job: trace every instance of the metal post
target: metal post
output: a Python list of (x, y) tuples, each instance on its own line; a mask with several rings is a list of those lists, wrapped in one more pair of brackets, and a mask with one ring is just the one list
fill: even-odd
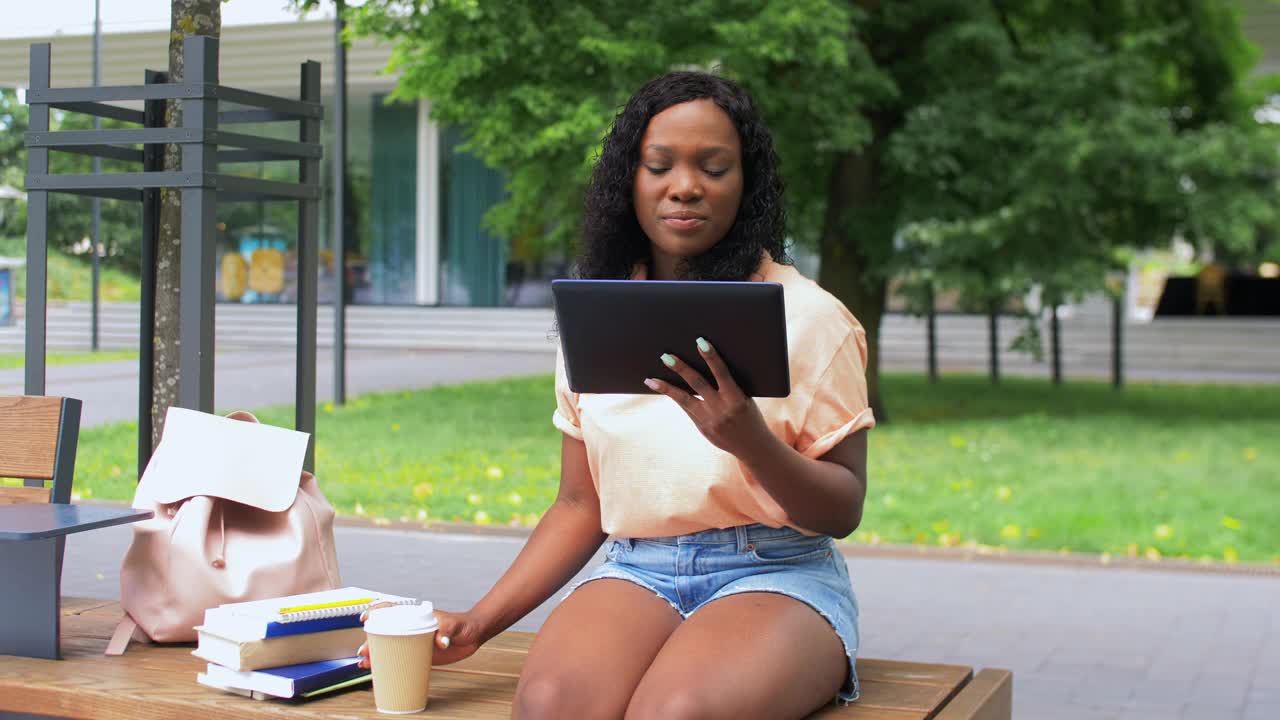
[(346, 47), (342, 35), (345, 25), (344, 14), (345, 0), (336, 0), (335, 33), (334, 97), (335, 115), (333, 123), (334, 132), (333, 181), (332, 195), (333, 213), (332, 228), (335, 280), (333, 349), (334, 375), (333, 402), (338, 405), (346, 404), (346, 377), (345, 373), (346, 355), (345, 332), (346, 316), (345, 227), (345, 204), (347, 145), (347, 102)]
[[(27, 277), (25, 320), (26, 326), (25, 349), (25, 395), (43, 395), (45, 391), (46, 371), (47, 311), (47, 269), (48, 191), (27, 188), (27, 210), (28, 214), (26, 271)], [(29, 90), (48, 90), (50, 82), (50, 45), (45, 42), (31, 45), (29, 59)], [(46, 134), (49, 130), (49, 104), (29, 102), (29, 132)], [(49, 148), (33, 147), (27, 150), (28, 175), (43, 175), (49, 172)]]
[(993, 303), (988, 315), (989, 327), (990, 380), (993, 384), (999, 382), (1000, 378), (999, 355), (998, 326), (998, 307)]
[[(180, 352), (178, 406), (208, 412), (213, 412), (214, 380), (214, 288), (215, 274), (216, 190), (202, 179), (198, 186), (182, 188), (181, 235)], [(200, 85), (218, 83), (218, 40), (203, 36), (188, 36), (184, 42), (184, 84), (191, 86), (194, 99), (182, 99), (182, 121), (184, 129), (217, 131), (217, 99), (202, 99)], [(202, 177), (217, 170), (216, 145), (202, 141), (182, 144), (182, 173)]]
[(927, 360), (929, 383), (938, 383), (937, 350), (936, 323), (936, 302), (933, 285), (929, 284), (927, 291), (927, 312), (926, 316), (927, 344)]
[[(306, 470), (314, 470), (315, 432), (316, 359), (319, 199), (311, 197), (299, 202), (297, 253), (297, 323), (295, 428), (312, 435), (304, 463)], [(320, 65), (312, 60), (301, 64), (300, 83), (300, 100), (321, 103)], [(299, 160), (299, 184), (319, 187), (319, 158)], [(299, 121), (299, 141), (306, 143), (318, 143), (320, 139), (320, 120), (315, 118), (306, 118)]]
[[(161, 189), (149, 188), (142, 191), (142, 232), (140, 274), (139, 396), (138, 477), (142, 475), (153, 452), (151, 442), (153, 429), (152, 414), (153, 401), (156, 274), (156, 261)], [(165, 100), (151, 100), (144, 103), (144, 127), (159, 128), (165, 125)], [(163, 171), (163, 144), (144, 145), (143, 170), (148, 172)], [(145, 84), (167, 83), (168, 73), (148, 70), (145, 74)]]
[[(99, 351), (99, 329), (101, 258), (99, 254), (99, 248), (101, 241), (101, 200), (95, 196), (92, 200), (91, 237), (91, 350), (95, 352)], [(101, 84), (101, 35), (100, 0), (95, 0), (93, 47), (92, 83), (95, 88)], [(95, 155), (92, 161), (92, 172), (96, 175), (101, 172), (101, 159)], [(94, 130), (101, 130), (101, 118), (94, 115)]]
[(1124, 383), (1123, 354), (1123, 326), (1125, 297), (1122, 285), (1112, 300), (1112, 384), (1115, 389), (1121, 389)]
[(1056, 386), (1062, 384), (1061, 340), (1060, 333), (1060, 324), (1058, 316), (1059, 306), (1055, 304), (1050, 306), (1051, 351), (1052, 359), (1052, 370), (1053, 382)]
[(59, 638), (60, 624), (59, 602), (61, 573), (59, 560), (60, 538), (46, 538), (35, 540), (0, 541), (0, 577), (6, 578), (0, 588), (0, 653), (55, 660), (60, 658)]

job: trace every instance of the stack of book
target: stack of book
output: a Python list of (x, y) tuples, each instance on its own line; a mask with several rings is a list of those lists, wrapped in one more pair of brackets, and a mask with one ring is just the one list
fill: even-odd
[(355, 652), (365, 638), (359, 615), (376, 603), (413, 604), (416, 600), (350, 587), (341, 589), (244, 603), (227, 604), (206, 610), (203, 624), (197, 627), (198, 645), (193, 654), (208, 662), (205, 672), (197, 674), (199, 684), (257, 699), (276, 698), (307, 698), (370, 681), (369, 671), (360, 668)]

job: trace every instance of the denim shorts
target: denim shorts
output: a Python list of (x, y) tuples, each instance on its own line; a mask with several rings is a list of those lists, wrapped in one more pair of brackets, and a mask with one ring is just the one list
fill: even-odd
[(860, 692), (855, 665), (858, 643), (858, 607), (844, 559), (829, 536), (808, 537), (790, 528), (774, 528), (757, 524), (668, 537), (614, 539), (607, 547), (607, 560), (588, 577), (573, 586), (569, 592), (592, 580), (609, 578), (623, 580), (645, 587), (665, 600), (685, 619), (704, 605), (719, 598), (746, 592), (769, 592), (789, 596), (811, 607), (831, 625), (842, 642), (849, 665), (848, 675), (836, 698), (844, 704), (856, 700)]

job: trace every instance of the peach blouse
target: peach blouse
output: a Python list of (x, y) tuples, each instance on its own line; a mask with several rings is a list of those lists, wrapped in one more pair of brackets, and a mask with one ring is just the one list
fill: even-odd
[[(600, 499), (603, 531), (622, 537), (657, 537), (687, 534), (707, 529), (759, 523), (774, 527), (789, 526), (808, 534), (814, 533), (798, 526), (736, 458), (711, 444), (679, 406), (663, 395), (579, 394), (569, 390), (562, 353), (558, 353), (555, 374), (556, 405), (552, 423), (563, 432), (585, 443), (591, 475)], [(791, 387), (789, 397), (755, 399), (768, 425), (777, 436), (807, 457), (818, 458), (852, 433), (876, 424), (869, 405), (865, 377), (867, 346), (864, 329), (840, 301), (793, 268), (765, 259), (753, 280), (777, 282), (783, 285)]]

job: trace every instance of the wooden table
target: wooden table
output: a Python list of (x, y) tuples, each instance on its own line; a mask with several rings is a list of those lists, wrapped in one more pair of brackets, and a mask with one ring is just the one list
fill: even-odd
[[(0, 716), (5, 711), (82, 718), (124, 719), (171, 718), (386, 718), (377, 714), (369, 687), (301, 703), (253, 700), (197, 685), (195, 676), (204, 663), (190, 654), (191, 646), (150, 646), (134, 644), (123, 657), (104, 657), (103, 650), (122, 613), (117, 603), (66, 598), (63, 603), (62, 661), (0, 656)], [(813, 717), (825, 720), (845, 719), (924, 720), (1008, 720), (1011, 716), (1012, 679), (1007, 671), (986, 669), (974, 676), (968, 667), (859, 659), (862, 699), (847, 708), (831, 705)], [(474, 720), (509, 717), (513, 693), (533, 634), (508, 632), (494, 639), (466, 661), (433, 670), (428, 710), (421, 717), (443, 720)]]

